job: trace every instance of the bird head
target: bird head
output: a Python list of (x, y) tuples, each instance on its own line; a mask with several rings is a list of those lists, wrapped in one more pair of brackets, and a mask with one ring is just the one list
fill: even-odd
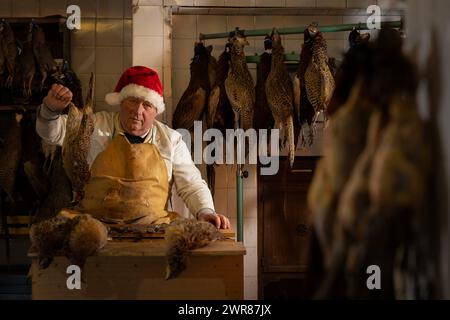
[(244, 54), (244, 47), (247, 45), (249, 45), (249, 43), (246, 39), (246, 37), (239, 34), (236, 34), (230, 39), (229, 40), (231, 47), (231, 51), (234, 55), (239, 56), (245, 55)]
[(231, 49), (232, 45), (230, 42), (227, 42), (224, 49), (226, 53), (229, 53)]
[(198, 63), (201, 61), (201, 57), (208, 55), (212, 50), (212, 46), (205, 47), (203, 42), (196, 42), (194, 48), (194, 56), (192, 59), (192, 63)]
[(316, 22), (314, 22), (310, 24), (305, 31), (306, 31), (309, 37), (308, 36), (308, 40), (310, 39), (314, 39), (320, 31), (319, 30), (318, 23)]
[(369, 41), (371, 37), (370, 33), (363, 33), (365, 34), (361, 34), (360, 37), (360, 42), (365, 43), (369, 42)]
[(266, 37), (264, 39), (264, 46), (265, 50), (269, 50), (272, 49), (272, 40), (271, 35), (266, 35)]
[(271, 35), (272, 45), (273, 48), (277, 48), (281, 47), (281, 37), (277, 29), (275, 27), (272, 31)]

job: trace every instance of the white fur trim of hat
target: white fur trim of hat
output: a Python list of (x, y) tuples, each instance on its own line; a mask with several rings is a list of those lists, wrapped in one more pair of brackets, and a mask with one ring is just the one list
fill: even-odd
[(163, 97), (155, 91), (140, 85), (134, 84), (128, 84), (119, 92), (114, 92), (106, 94), (105, 101), (110, 105), (119, 105), (125, 99), (129, 97), (136, 97), (141, 98), (151, 103), (157, 110), (159, 114), (163, 113), (165, 109), (165, 105)]

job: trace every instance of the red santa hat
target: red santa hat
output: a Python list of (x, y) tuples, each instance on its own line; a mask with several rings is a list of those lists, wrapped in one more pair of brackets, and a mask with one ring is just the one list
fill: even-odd
[(165, 110), (165, 106), (163, 96), (163, 88), (158, 75), (157, 72), (149, 68), (142, 66), (133, 66), (124, 71), (115, 88), (114, 92), (106, 94), (105, 101), (110, 105), (119, 105), (126, 97), (139, 97), (151, 103), (157, 110), (159, 115)]

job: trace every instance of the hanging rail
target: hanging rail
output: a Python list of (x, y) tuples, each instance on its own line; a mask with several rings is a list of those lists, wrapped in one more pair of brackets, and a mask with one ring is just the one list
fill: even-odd
[[(289, 53), (284, 55), (285, 58), (284, 59), (285, 62), (298, 63), (300, 59), (300, 55), (295, 53)], [(249, 63), (257, 63), (257, 65), (260, 61), (261, 56), (255, 53), (255, 55), (246, 56), (246, 62)]]
[[(319, 27), (320, 31), (324, 33), (350, 31), (356, 28), (359, 30), (369, 30), (366, 23), (360, 23), (337, 25), (325, 26)], [(264, 36), (271, 33), (272, 29), (241, 30), (239, 28), (235, 28), (242, 34), (247, 37), (260, 36)], [(200, 40), (215, 39), (232, 37), (236, 31), (219, 33), (206, 34), (200, 33), (199, 38)], [(282, 35), (295, 34), (299, 34), (303, 33), (306, 27), (292, 27), (290, 28), (283, 28), (277, 29), (278, 33)], [(386, 21), (381, 23), (381, 27), (390, 28), (402, 28), (402, 21)]]

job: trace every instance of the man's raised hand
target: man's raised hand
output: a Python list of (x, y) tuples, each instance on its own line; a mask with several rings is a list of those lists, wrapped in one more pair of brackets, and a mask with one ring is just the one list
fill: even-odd
[(63, 86), (59, 84), (53, 84), (47, 95), (44, 99), (44, 104), (51, 110), (55, 112), (60, 113), (64, 110), (71, 101), (73, 96), (72, 92), (68, 88)]

